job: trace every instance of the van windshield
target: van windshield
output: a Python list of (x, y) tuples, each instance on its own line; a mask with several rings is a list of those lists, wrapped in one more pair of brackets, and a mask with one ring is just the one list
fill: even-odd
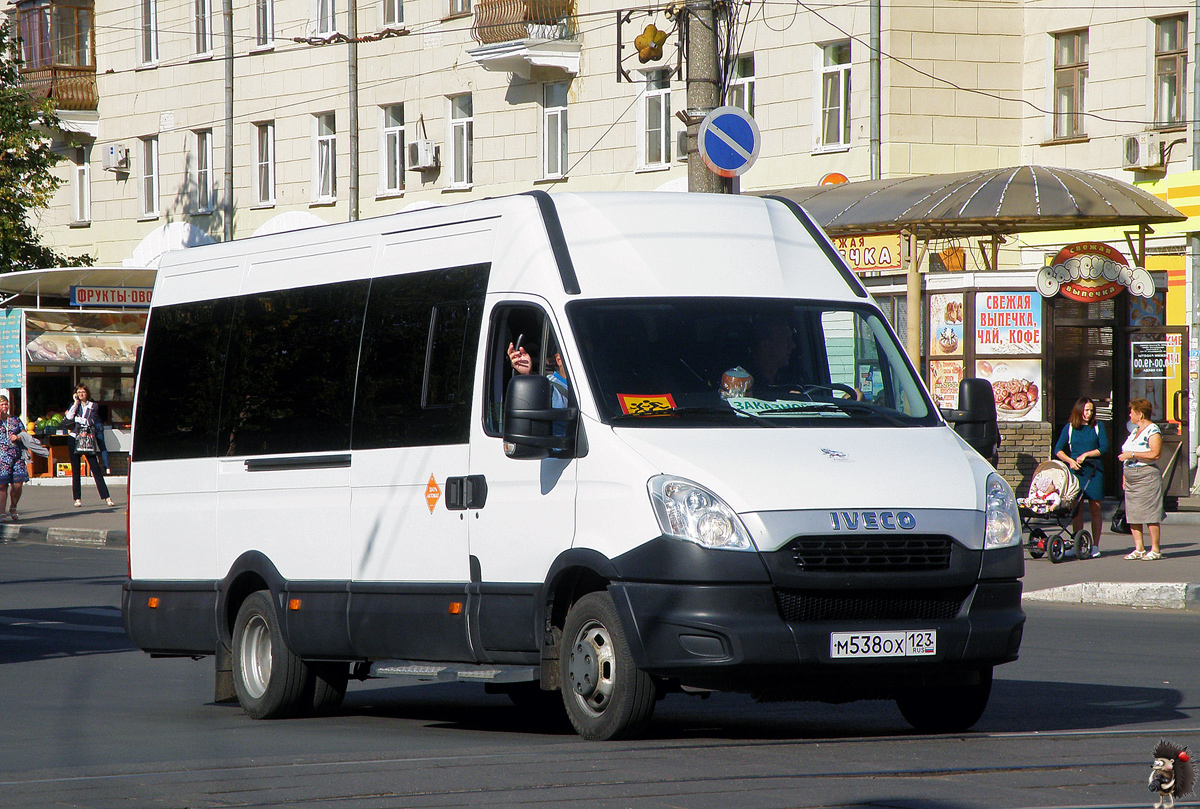
[(938, 423), (937, 415), (922, 386), (913, 375), (894, 336), (876, 309), (866, 306), (753, 298), (673, 298), (572, 302), (566, 309), (580, 347), (583, 367), (596, 394), (601, 418), (616, 426), (688, 427), (695, 426), (799, 427), (812, 426), (924, 426)]

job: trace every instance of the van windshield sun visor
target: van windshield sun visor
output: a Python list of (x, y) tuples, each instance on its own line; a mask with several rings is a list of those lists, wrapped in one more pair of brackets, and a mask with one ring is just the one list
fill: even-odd
[(533, 198), (537, 203), (559, 271), (565, 293), (571, 295), (581, 294), (581, 289), (558, 214), (550, 194), (541, 190), (534, 190), (524, 193)]

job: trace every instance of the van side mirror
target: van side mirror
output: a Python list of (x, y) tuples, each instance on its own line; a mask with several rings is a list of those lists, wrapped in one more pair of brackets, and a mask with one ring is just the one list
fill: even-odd
[(991, 383), (984, 379), (976, 378), (969, 378), (961, 380), (959, 392), (959, 410), (942, 409), (941, 414), (953, 426), (954, 430), (984, 458), (994, 463), (997, 457), (999, 442), (999, 433), (994, 394)]
[[(505, 395), (503, 431), (506, 456), (517, 459), (539, 459), (554, 456), (571, 456), (574, 451), (578, 411), (574, 408), (552, 409), (552, 387), (548, 378), (539, 374), (515, 375), (510, 381)], [(554, 428), (556, 424), (565, 425), (559, 428), (557, 436)]]

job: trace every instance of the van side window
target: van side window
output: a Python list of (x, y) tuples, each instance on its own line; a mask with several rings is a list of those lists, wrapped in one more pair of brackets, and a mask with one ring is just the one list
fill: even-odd
[(562, 399), (555, 406), (566, 407), (568, 401), (574, 401), (565, 371), (556, 377), (557, 369), (556, 356), (560, 356), (559, 343), (549, 320), (541, 309), (530, 305), (497, 306), (493, 311), (488, 347), (487, 385), (484, 412), (484, 429), (488, 435), (501, 436), (504, 393), (509, 381), (515, 373), (508, 354), (509, 345), (524, 349), (531, 357), (531, 373), (547, 375)]
[(489, 269), (487, 264), (373, 279), (366, 314), (356, 392), (352, 447), (358, 449), (464, 443), (468, 442), (474, 373)]
[(358, 350), (369, 282), (362, 280), (246, 295), (238, 299), (234, 316), (220, 416), (217, 455), (230, 456), (344, 450), (350, 447), (351, 412)]
[(140, 461), (211, 457), (216, 455), (218, 414), (234, 300), (223, 299), (158, 307), (154, 309), (148, 325), (146, 347), (142, 354), (133, 455)]

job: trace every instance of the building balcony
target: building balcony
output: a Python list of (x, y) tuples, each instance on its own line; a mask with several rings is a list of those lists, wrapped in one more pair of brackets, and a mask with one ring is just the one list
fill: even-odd
[(58, 110), (75, 111), (96, 111), (98, 104), (98, 97), (95, 66), (81, 67), (58, 65), (25, 69), (20, 70), (22, 80), (26, 89), (37, 97), (55, 100)]
[(475, 0), (472, 34), (480, 46), (469, 50), (468, 54), (482, 67), (488, 70), (509, 72), (530, 80), (535, 69), (573, 76), (578, 73), (580, 48), (574, 16), (575, 8), (574, 0)]

